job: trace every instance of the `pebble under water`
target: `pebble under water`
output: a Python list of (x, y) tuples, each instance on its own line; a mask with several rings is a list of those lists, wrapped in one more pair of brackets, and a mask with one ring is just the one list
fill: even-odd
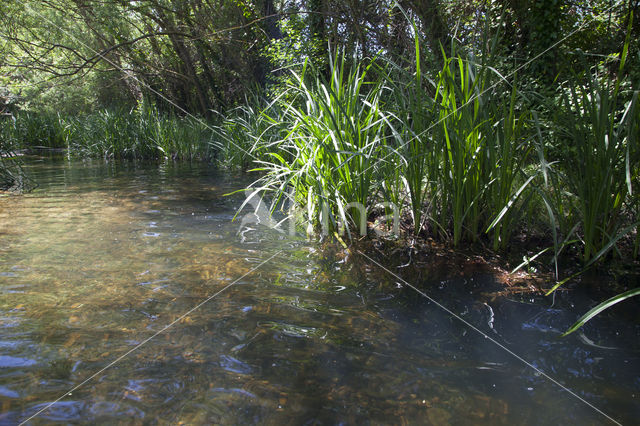
[[(0, 424), (16, 424), (38, 414), (28, 423), (318, 424), (602, 424), (610, 420), (411, 289), (399, 285), (394, 278), (362, 257), (330, 254), (302, 236), (292, 237), (256, 223), (239, 230), (240, 220), (232, 221), (244, 195), (225, 196), (251, 182), (246, 177), (218, 172), (201, 164), (149, 164), (82, 162), (30, 158), (26, 168), (40, 186), (28, 195), (0, 197)], [(500, 287), (491, 272), (460, 273), (464, 266), (444, 263), (442, 267), (405, 279), (620, 423), (632, 424), (640, 417), (640, 328), (636, 322), (606, 313), (566, 339), (558, 336), (595, 302), (579, 292), (550, 299), (532, 295), (490, 297), (486, 290)], [(193, 308), (231, 283), (235, 283), (191, 313)], [(173, 325), (150, 340), (144, 341), (175, 321)]]

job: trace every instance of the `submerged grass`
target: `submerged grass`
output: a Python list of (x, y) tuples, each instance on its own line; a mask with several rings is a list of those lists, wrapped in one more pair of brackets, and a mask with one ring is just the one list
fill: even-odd
[[(34, 184), (22, 167), (21, 159), (15, 154), (13, 145), (10, 141), (4, 138), (2, 133), (0, 133), (0, 191), (22, 192), (31, 190), (34, 186)], [(0, 121), (0, 127), (11, 120), (5, 117), (5, 122)]]
[(19, 158), (12, 152), (3, 148), (0, 148), (0, 191), (22, 192), (31, 190), (33, 188), (33, 184), (22, 167), (22, 164)]

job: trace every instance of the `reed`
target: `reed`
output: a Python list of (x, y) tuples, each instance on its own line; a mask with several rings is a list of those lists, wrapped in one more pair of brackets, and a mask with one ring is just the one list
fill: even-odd
[(422, 73), (421, 62), (420, 44), (416, 35), (415, 42), (415, 70), (414, 74), (387, 60), (380, 72), (384, 77), (384, 85), (379, 86), (387, 91), (384, 114), (389, 136), (386, 140), (386, 149), (381, 156), (382, 195), (385, 201), (401, 206), (405, 205), (405, 198), (408, 198), (409, 211), (413, 225), (413, 234), (417, 235), (426, 230), (430, 221), (435, 199), (435, 178), (440, 168), (440, 161), (437, 144), (434, 138), (434, 129), (438, 112), (436, 103), (431, 93), (435, 92), (435, 83)]
[(15, 115), (15, 119), (5, 119), (0, 122), (0, 136), (4, 143), (16, 148), (38, 147), (59, 148), (66, 148), (65, 135), (65, 125), (64, 120), (59, 114), (45, 113), (20, 112)]
[(287, 88), (289, 98), (294, 100), (283, 105), (281, 118), (287, 125), (283, 138), (266, 144), (264, 148), (268, 150), (258, 169), (266, 174), (253, 186), (258, 189), (276, 192), (275, 200), (280, 200), (293, 189), (298, 203), (305, 206), (309, 220), (317, 225), (324, 223), (326, 232), (334, 232), (340, 229), (340, 224), (349, 224), (346, 229), (349, 234), (351, 225), (359, 226), (367, 218), (357, 209), (349, 210), (349, 206), (356, 202), (365, 207), (370, 207), (378, 191), (377, 156), (385, 135), (385, 126), (380, 107), (380, 82), (367, 80), (371, 66), (359, 66), (355, 57), (350, 64), (344, 54), (338, 54), (331, 62), (330, 81), (324, 81), (319, 75), (306, 67), (299, 73), (292, 73), (292, 79)]
[(14, 122), (5, 120), (0, 127), (0, 134), (6, 142), (17, 149), (40, 147), (53, 148), (67, 148), (69, 156), (141, 159), (153, 159), (167, 157), (177, 159), (213, 159), (221, 146), (211, 125), (195, 118), (174, 116), (162, 114), (152, 107), (142, 106), (133, 110), (103, 110), (77, 117), (63, 117), (51, 114), (19, 113)]
[(215, 127), (217, 139), (220, 143), (220, 159), (227, 167), (240, 169), (244, 171), (255, 165), (254, 160), (265, 157), (265, 148), (278, 140), (282, 137), (283, 128), (286, 124), (286, 119), (282, 116), (281, 105), (278, 101), (269, 101), (258, 92), (245, 98), (245, 104), (233, 109), (225, 115), (221, 115), (221, 124)]
[(130, 111), (113, 111), (105, 110), (83, 117), (75, 118), (70, 124), (71, 129), (68, 138), (68, 147), (72, 155), (112, 158), (152, 159), (166, 157), (176, 159), (210, 159), (214, 157), (219, 147), (212, 127), (203, 121), (192, 118), (165, 115), (150, 107), (145, 107)]
[(525, 211), (520, 200), (530, 200), (528, 187), (537, 171), (530, 160), (533, 145), (530, 124), (530, 112), (520, 98), (517, 87), (514, 83), (510, 92), (505, 92), (499, 83), (504, 79), (488, 62), (488, 57), (486, 53), (478, 61), (458, 55), (450, 58), (445, 56), (444, 66), (438, 77), (436, 97), (439, 117), (436, 137), (440, 159), (439, 168), (434, 165), (437, 192), (433, 195), (438, 199), (440, 215), (433, 218), (444, 229), (450, 229), (453, 247), (464, 241), (478, 241), (484, 232), (493, 232), (493, 249), (504, 249), (509, 242), (511, 234), (517, 229)]
[[(253, 186), (256, 190), (273, 193), (274, 206), (293, 190), (297, 204), (303, 206), (310, 221), (317, 226), (322, 222), (329, 232), (337, 231), (344, 222), (361, 229), (365, 215), (348, 207), (356, 204), (369, 210), (379, 204), (394, 204), (411, 217), (415, 235), (428, 229), (441, 238), (450, 238), (454, 247), (464, 241), (477, 241), (485, 232), (492, 232), (494, 249), (505, 249), (527, 211), (523, 206), (532, 198), (529, 186), (538, 170), (530, 157), (533, 145), (531, 114), (523, 105), (517, 87), (506, 93), (493, 87), (494, 80), (502, 77), (490, 66), (459, 55), (444, 60), (445, 65), (434, 81), (421, 75), (419, 45), (416, 44), (416, 72), (412, 74), (391, 63), (361, 65), (354, 59), (348, 62), (344, 55), (336, 55), (331, 64), (329, 81), (323, 81), (308, 65), (299, 73), (292, 73), (292, 78), (277, 108), (278, 99), (267, 107), (278, 113), (245, 107), (229, 119), (227, 138), (238, 141), (237, 129), (248, 135), (251, 154), (259, 159), (257, 169), (265, 173)], [(272, 127), (261, 125), (265, 116)]]
[(637, 123), (638, 119), (637, 92), (624, 104), (620, 96), (619, 84), (609, 80), (603, 81), (595, 77), (590, 77), (585, 85), (570, 84), (567, 91), (562, 97), (556, 116), (556, 127), (559, 131), (555, 140), (560, 159), (561, 186), (571, 194), (571, 220), (583, 246), (582, 255), (583, 262), (587, 263), (597, 256), (602, 256), (605, 248), (613, 248), (612, 241), (631, 231), (627, 222), (628, 210), (638, 200), (633, 191), (634, 176), (637, 176), (638, 148)]

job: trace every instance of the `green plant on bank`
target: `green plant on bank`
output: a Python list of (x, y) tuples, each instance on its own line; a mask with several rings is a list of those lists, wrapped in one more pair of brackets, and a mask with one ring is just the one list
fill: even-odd
[[(464, 59), (460, 56), (445, 59), (445, 65), (439, 76), (436, 95), (439, 106), (439, 122), (437, 139), (440, 140), (441, 168), (436, 175), (436, 185), (440, 208), (440, 216), (435, 218), (443, 228), (452, 229), (452, 242), (455, 247), (462, 241), (477, 241), (484, 230), (493, 231), (493, 244), (495, 249), (505, 248), (518, 225), (524, 211), (519, 198), (529, 199), (523, 194), (537, 171), (528, 160), (533, 146), (528, 126), (530, 112), (522, 106), (517, 112), (519, 95), (515, 84), (510, 94), (502, 92), (496, 80), (502, 77), (488, 63), (487, 55), (483, 55), (480, 63)], [(523, 172), (529, 168), (529, 175)]]
[(143, 105), (133, 110), (103, 110), (82, 116), (65, 118), (52, 114), (18, 113), (15, 121), (6, 120), (0, 124), (0, 136), (15, 149), (42, 147), (53, 148), (68, 148), (69, 156), (141, 159), (152, 159), (165, 157), (187, 159), (199, 158), (208, 159), (215, 157), (220, 147), (211, 126), (201, 120), (190, 117), (181, 117), (162, 114), (152, 107)]
[[(254, 155), (261, 158), (259, 169), (266, 173), (252, 187), (259, 191), (275, 192), (274, 206), (293, 188), (297, 204), (304, 206), (311, 221), (317, 225), (321, 223), (331, 232), (338, 230), (339, 224), (347, 222), (361, 229), (366, 218), (350, 208), (356, 203), (368, 209), (380, 203), (392, 203), (401, 208), (407, 198), (415, 234), (421, 232), (427, 223), (441, 235), (453, 235), (453, 244), (477, 240), (485, 230), (493, 233), (494, 249), (504, 249), (526, 213), (523, 200), (531, 199), (528, 187), (537, 171), (529, 158), (532, 150), (528, 109), (519, 108), (519, 95), (515, 86), (507, 96), (490, 86), (499, 75), (486, 64), (477, 64), (460, 56), (445, 59), (445, 65), (435, 84), (435, 98), (429, 94), (428, 83), (421, 75), (419, 58), (413, 75), (388, 62), (382, 69), (347, 62), (344, 55), (336, 55), (331, 65), (330, 81), (326, 83), (305, 68), (300, 74), (294, 73), (285, 98), (295, 100), (282, 105), (275, 116), (248, 108), (241, 109), (242, 119), (233, 113), (227, 121), (234, 125), (227, 137), (237, 141), (236, 126), (241, 132), (254, 131), (250, 144)], [(287, 128), (280, 140), (269, 127), (257, 126), (265, 115), (273, 125), (283, 123)], [(416, 59), (421, 56), (416, 42)]]
[[(625, 226), (625, 206), (633, 204), (633, 175), (637, 173), (638, 151), (637, 143), (638, 97), (637, 91), (624, 106), (620, 90), (620, 81), (601, 80), (590, 76), (585, 85), (579, 86), (571, 82), (567, 93), (563, 94), (557, 115), (556, 128), (560, 129), (555, 142), (560, 145), (557, 150), (561, 155), (561, 185), (574, 196), (572, 221), (579, 231), (583, 247), (582, 258), (585, 264), (595, 258), (603, 255), (602, 249), (616, 247), (611, 242), (620, 238), (634, 227)], [(620, 67), (622, 73), (626, 54), (622, 55)]]
[(215, 155), (217, 148), (212, 130), (206, 123), (192, 118), (163, 115), (153, 108), (145, 107), (130, 111), (103, 111), (76, 119), (73, 124), (74, 130), (69, 145), (72, 153), (77, 152), (84, 156), (130, 158), (158, 158), (165, 157), (186, 159), (199, 158), (207, 159)]
[[(522, 108), (517, 112), (518, 93), (515, 84), (508, 102), (504, 101), (497, 104), (493, 103), (489, 104), (493, 125), (488, 129), (490, 142), (487, 146), (487, 167), (492, 178), (489, 183), (484, 197), (489, 207), (490, 216), (495, 215), (486, 232), (492, 232), (493, 250), (504, 250), (511, 241), (513, 233), (517, 232), (525, 219), (530, 213), (528, 206), (533, 194), (531, 186), (534, 179), (538, 176), (540, 168), (530, 157), (534, 149), (533, 135), (530, 128), (531, 118), (531, 112), (527, 108)], [(502, 206), (502, 210), (496, 214), (497, 209)]]
[(221, 143), (221, 150), (220, 157), (227, 167), (238, 168), (244, 171), (254, 164), (255, 159), (264, 158), (264, 147), (280, 139), (283, 126), (285, 122), (281, 115), (280, 104), (276, 102), (269, 102), (259, 94), (255, 93), (250, 97), (245, 99), (245, 104), (235, 108), (223, 117), (220, 125), (216, 127), (216, 135)]
[(457, 246), (465, 236), (472, 240), (477, 240), (482, 210), (480, 195), (486, 185), (488, 176), (482, 174), (482, 157), (486, 136), (483, 132), (485, 109), (480, 106), (488, 96), (482, 95), (488, 75), (486, 68), (479, 68), (473, 63), (465, 61), (462, 57), (444, 58), (445, 65), (438, 77), (436, 98), (439, 102), (439, 127), (440, 133), (437, 137), (441, 140), (442, 170), (437, 177), (438, 196), (440, 200), (440, 215), (436, 220), (448, 229), (450, 221), (453, 232), (453, 247)]
[(437, 113), (434, 99), (429, 93), (429, 89), (434, 90), (434, 83), (422, 75), (420, 45), (417, 35), (414, 40), (415, 48), (415, 75), (411, 74), (391, 61), (384, 63), (390, 71), (380, 70), (384, 77), (384, 83), (391, 95), (387, 101), (385, 114), (387, 127), (391, 136), (386, 143), (386, 149), (382, 156), (381, 169), (382, 186), (381, 191), (385, 201), (393, 203), (398, 206), (403, 206), (405, 189), (408, 197), (414, 235), (418, 234), (425, 229), (426, 223), (434, 206), (432, 197), (435, 192), (433, 185), (439, 169), (439, 159), (433, 134), (433, 129)]
[[(572, 211), (575, 224), (569, 233), (581, 233), (583, 269), (554, 285), (547, 295), (565, 283), (583, 272), (600, 260), (615, 247), (620, 239), (636, 229), (636, 237), (633, 257), (637, 257), (638, 237), (638, 195), (633, 193), (633, 183), (638, 183), (640, 112), (638, 106), (638, 91), (634, 92), (625, 102), (621, 90), (629, 44), (631, 18), (621, 56), (617, 76), (613, 81), (608, 79), (604, 81), (589, 73), (587, 83), (581, 87), (570, 81), (569, 93), (563, 95), (556, 126), (563, 131), (556, 141), (561, 144), (555, 151), (561, 153), (562, 177), (562, 187), (570, 190), (575, 198)], [(569, 335), (601, 312), (622, 301), (640, 294), (640, 289), (636, 288), (615, 296), (597, 305), (576, 321), (562, 336)]]
[(352, 63), (348, 63), (344, 54), (338, 54), (331, 62), (330, 80), (326, 83), (305, 66), (301, 73), (292, 73), (292, 80), (287, 89), (296, 96), (296, 101), (283, 106), (282, 119), (288, 125), (284, 138), (272, 142), (263, 147), (268, 151), (259, 168), (266, 174), (252, 186), (255, 190), (275, 192), (275, 201), (281, 200), (293, 187), (297, 203), (305, 206), (309, 220), (317, 225), (324, 222), (328, 232), (338, 231), (341, 224), (348, 224), (346, 229), (349, 234), (351, 225), (361, 226), (366, 219), (357, 209), (350, 209), (356, 202), (366, 207), (370, 206), (376, 192), (377, 153), (383, 142), (385, 127), (379, 104), (381, 90), (379, 81), (368, 82), (368, 72), (371, 66), (360, 66), (355, 57)]
[(15, 149), (19, 148), (36, 147), (59, 148), (66, 148), (66, 140), (65, 135), (64, 120), (59, 114), (47, 113), (20, 112), (15, 115), (15, 119), (5, 119), (0, 122), (0, 137), (4, 142)]
[(435, 82), (423, 77), (421, 69), (420, 43), (416, 34), (415, 40), (415, 74), (411, 75), (393, 63), (388, 63), (393, 75), (385, 74), (385, 84), (394, 93), (387, 106), (387, 116), (394, 119), (387, 123), (395, 143), (388, 143), (395, 156), (389, 168), (383, 172), (383, 195), (389, 200), (399, 205), (399, 188), (406, 187), (415, 234), (426, 230), (445, 238), (452, 236), (454, 246), (465, 240), (478, 240), (484, 231), (492, 233), (494, 249), (504, 249), (510, 241), (510, 237), (527, 213), (525, 209), (531, 194), (528, 187), (538, 170), (528, 159), (533, 147), (530, 126), (530, 111), (524, 106), (516, 86), (512, 87), (511, 93), (501, 91), (500, 86), (504, 79), (489, 63), (498, 38), (484, 40), (479, 64), (472, 56), (455, 55), (448, 59), (443, 51), (444, 65)]

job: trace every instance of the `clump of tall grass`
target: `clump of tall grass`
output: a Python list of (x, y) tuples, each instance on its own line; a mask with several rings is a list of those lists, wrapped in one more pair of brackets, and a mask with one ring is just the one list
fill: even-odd
[[(464, 241), (476, 241), (486, 232), (493, 232), (494, 248), (505, 248), (518, 225), (522, 214), (519, 201), (536, 171), (529, 158), (532, 145), (529, 111), (519, 106), (519, 94), (516, 88), (505, 94), (492, 87), (494, 80), (502, 78), (486, 64), (479, 64), (460, 55), (445, 59), (444, 67), (435, 80), (423, 79), (418, 61), (414, 75), (391, 64), (376, 69), (374, 60), (367, 65), (347, 60), (344, 55), (336, 55), (331, 64), (328, 82), (305, 67), (300, 73), (293, 72), (285, 103), (278, 108), (279, 116), (273, 117), (263, 111), (259, 115), (269, 117), (269, 121), (282, 123), (280, 140), (272, 131), (265, 139), (265, 130), (254, 134), (253, 154), (260, 157), (259, 169), (266, 173), (253, 186), (257, 191), (273, 191), (277, 202), (293, 189), (298, 206), (304, 207), (311, 222), (332, 233), (347, 222), (364, 232), (368, 212), (379, 203), (388, 208), (392, 203), (412, 218), (414, 235), (428, 227), (457, 245)], [(253, 128), (260, 120), (252, 110), (243, 109), (248, 118), (236, 121), (242, 130)], [(416, 58), (421, 57), (416, 43)]]
[(437, 195), (440, 200), (440, 215), (437, 219), (443, 227), (451, 228), (453, 245), (457, 246), (462, 241), (476, 241), (487, 228), (494, 228), (494, 248), (504, 247), (515, 225), (514, 208), (503, 210), (523, 191), (515, 186), (519, 183), (530, 181), (522, 173), (531, 149), (527, 132), (527, 109), (516, 113), (517, 87), (506, 93), (495, 82), (500, 76), (489, 66), (484, 55), (480, 64), (460, 56), (449, 58), (445, 57), (445, 63), (438, 80), (436, 97), (439, 109), (439, 120), (438, 131), (441, 170), (436, 177)]
[(264, 156), (264, 148), (282, 137), (283, 126), (286, 122), (281, 115), (280, 103), (268, 100), (259, 93), (255, 93), (245, 99), (246, 103), (233, 109), (223, 116), (221, 122), (216, 128), (216, 135), (220, 143), (220, 159), (226, 167), (240, 169), (245, 171), (254, 165), (254, 161)]
[(356, 60), (348, 61), (344, 54), (339, 54), (330, 62), (330, 81), (324, 81), (320, 76), (305, 67), (300, 73), (293, 72), (291, 81), (288, 86), (288, 99), (294, 100), (282, 106), (280, 119), (286, 123), (284, 137), (261, 146), (267, 152), (258, 163), (265, 175), (253, 186), (260, 190), (275, 191), (277, 201), (293, 189), (297, 203), (306, 208), (308, 219), (317, 225), (323, 224), (325, 231), (334, 232), (347, 223), (347, 233), (351, 225), (355, 225), (363, 232), (366, 215), (358, 206), (369, 207), (377, 194), (378, 171), (377, 162), (385, 136), (385, 124), (380, 105), (381, 86), (379, 81), (369, 79), (370, 66), (360, 66)]
[(429, 219), (434, 207), (434, 177), (437, 176), (440, 165), (434, 133), (437, 112), (435, 100), (430, 92), (435, 92), (435, 83), (421, 72), (421, 62), (420, 45), (416, 36), (415, 45), (415, 72), (412, 76), (407, 70), (390, 61), (385, 63), (385, 68), (381, 69), (389, 96), (386, 100), (385, 116), (391, 138), (387, 140), (388, 151), (382, 158), (380, 166), (382, 170), (382, 195), (386, 201), (401, 206), (407, 201), (413, 225), (413, 232), (415, 236), (425, 229), (427, 222), (436, 223)]
[[(528, 187), (538, 170), (529, 158), (533, 146), (530, 119), (531, 113), (523, 104), (516, 86), (506, 92), (497, 84), (502, 77), (488, 62), (488, 53), (481, 55), (479, 64), (474, 58), (461, 55), (444, 56), (443, 67), (433, 80), (421, 78), (419, 48), (416, 41), (416, 73), (412, 76), (402, 73), (386, 80), (393, 92), (389, 126), (391, 130), (393, 158), (390, 162), (397, 171), (399, 179), (392, 173), (383, 173), (394, 182), (401, 182), (406, 187), (415, 234), (428, 229), (434, 234), (451, 241), (455, 247), (463, 241), (477, 241), (487, 232), (492, 233), (494, 249), (504, 249), (510, 241), (511, 234), (517, 230), (524, 215), (522, 200), (528, 200), (530, 191)], [(387, 184), (400, 192), (401, 184)]]
[(578, 87), (572, 86), (568, 95), (563, 96), (557, 126), (563, 131), (558, 136), (557, 143), (563, 144), (561, 165), (562, 183), (574, 197), (574, 204), (571, 212), (574, 224), (580, 223), (580, 236), (583, 246), (582, 261), (587, 262), (608, 246), (613, 239), (618, 237), (624, 224), (623, 209), (632, 194), (632, 161), (637, 160), (632, 143), (635, 136), (631, 131), (637, 105), (637, 93), (627, 104), (619, 115), (620, 108), (617, 91), (611, 89), (608, 83), (603, 84), (594, 79), (586, 86)]
[(638, 185), (638, 165), (640, 161), (639, 131), (640, 123), (640, 108), (638, 104), (638, 92), (622, 92), (627, 42), (621, 56), (617, 78), (603, 77), (589, 71), (583, 84), (577, 84), (575, 79), (568, 82), (558, 102), (552, 107), (553, 121), (553, 137), (548, 142), (550, 151), (558, 162), (555, 171), (552, 203), (558, 216), (564, 217), (566, 239), (572, 237), (580, 241), (582, 261), (586, 265), (594, 263), (616, 247), (618, 240), (638, 228), (637, 216), (638, 194), (634, 187)]
[(189, 117), (182, 117), (165, 115), (152, 108), (148, 107), (130, 111), (103, 111), (87, 116), (73, 119), (68, 140), (70, 153), (85, 156), (116, 158), (160, 158), (164, 157), (184, 159), (202, 158), (207, 159), (214, 157), (218, 147), (212, 127), (200, 120)]
[(275, 193), (273, 207), (293, 190), (296, 203), (305, 209), (310, 223), (324, 226), (327, 231), (336, 231), (345, 223), (362, 230), (373, 206), (394, 204), (412, 221), (413, 235), (426, 232), (455, 245), (489, 239), (494, 250), (505, 250), (526, 226), (534, 226), (542, 234), (551, 234), (555, 262), (564, 248), (580, 242), (585, 264), (614, 248), (619, 238), (637, 228), (638, 197), (631, 187), (639, 178), (638, 120), (637, 93), (622, 106), (618, 83), (603, 83), (592, 80), (582, 87), (572, 86), (553, 108), (555, 114), (542, 120), (513, 80), (500, 74), (488, 50), (475, 57), (471, 54), (443, 55), (443, 68), (430, 79), (421, 72), (419, 44), (416, 40), (416, 64), (411, 73), (389, 62), (378, 68), (375, 60), (364, 64), (335, 54), (326, 82), (308, 63), (300, 72), (293, 72), (282, 102), (277, 99), (261, 109), (241, 108), (224, 123), (231, 139), (246, 142), (244, 148), (257, 158), (258, 169), (265, 173), (252, 188)]
[(40, 147), (55, 148), (66, 148), (65, 123), (63, 118), (58, 114), (48, 113), (18, 112), (13, 119), (5, 119), (0, 122), (0, 136), (4, 143), (16, 148)]
[(69, 156), (141, 159), (153, 159), (166, 157), (177, 159), (211, 159), (215, 157), (220, 146), (212, 126), (201, 120), (191, 117), (182, 117), (160, 113), (154, 107), (143, 106), (132, 110), (103, 110), (76, 117), (65, 117), (49, 114), (19, 113), (14, 122), (5, 122), (0, 133), (13, 146), (17, 148), (45, 147), (50, 148), (67, 148)]

